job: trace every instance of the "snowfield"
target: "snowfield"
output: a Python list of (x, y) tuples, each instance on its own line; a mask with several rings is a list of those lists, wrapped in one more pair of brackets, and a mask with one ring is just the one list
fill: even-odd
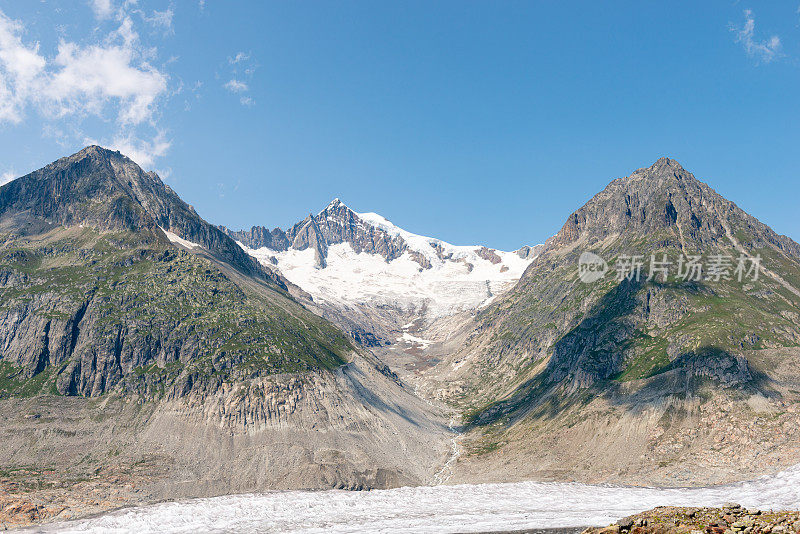
[[(483, 258), (477, 253), (481, 246), (456, 246), (437, 239), (416, 235), (399, 228), (375, 213), (356, 214), (368, 224), (381, 228), (393, 236), (402, 236), (409, 248), (401, 257), (388, 262), (380, 254), (356, 253), (348, 242), (328, 246), (327, 266), (322, 269), (316, 268), (312, 249), (277, 252), (265, 247), (255, 250), (238, 243), (246, 251), (267, 266), (276, 266), (286, 278), (312, 295), (315, 300), (332, 303), (355, 302), (370, 305), (388, 305), (410, 312), (424, 309), (427, 317), (432, 319), (478, 308), (485, 305), (516, 282), (532, 259), (523, 259), (514, 252), (492, 251), (500, 260), (497, 264)], [(431, 268), (425, 269), (413, 259), (411, 251), (419, 254), (430, 262)], [(440, 259), (435, 247), (439, 248), (448, 259)]]
[(288, 532), (295, 533), (413, 533), (480, 532), (534, 528), (608, 524), (622, 517), (660, 505), (717, 506), (733, 501), (748, 507), (767, 509), (800, 509), (800, 465), (775, 475), (732, 485), (691, 489), (667, 489), (597, 486), (574, 483), (540, 483), (534, 482), (404, 488), (363, 492), (350, 492), (338, 490), (316, 492), (296, 491), (228, 496), (162, 504), (123, 510), (97, 518), (49, 525), (29, 532), (66, 532), (167, 533), (222, 532), (258, 533)]

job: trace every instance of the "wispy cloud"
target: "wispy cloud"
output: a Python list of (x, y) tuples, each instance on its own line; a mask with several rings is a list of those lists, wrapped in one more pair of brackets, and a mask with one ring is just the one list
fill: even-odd
[(250, 91), (250, 85), (257, 66), (250, 53), (240, 51), (235, 54), (227, 58), (227, 64), (223, 67), (228, 71), (228, 75), (224, 77), (230, 80), (223, 84), (223, 87), (232, 93), (240, 95), (239, 101), (241, 105), (250, 107), (255, 105), (255, 101), (251, 96), (242, 94)]
[(234, 64), (241, 63), (241, 62), (249, 60), (250, 56), (250, 55), (243, 52), (238, 52), (235, 56), (229, 57), (228, 60), (230, 64)]
[(243, 92), (249, 90), (249, 88), (247, 84), (241, 81), (235, 79), (231, 79), (231, 80), (224, 84), (224, 87), (230, 91), (236, 93)]
[[(139, 147), (137, 154), (144, 156), (136, 162), (146, 165), (165, 152), (169, 145), (161, 138), (164, 132), (156, 127), (160, 104), (170, 96), (168, 74), (152, 64), (158, 50), (142, 43), (130, 13), (126, 11), (127, 2), (117, 9), (110, 0), (95, 0), (89, 3), (97, 19), (113, 18), (114, 29), (87, 43), (79, 43), (62, 38), (53, 57), (41, 52), (39, 43), (25, 40), (26, 27), (19, 21), (10, 19), (0, 9), (0, 124), (20, 124), (30, 112), (36, 112), (45, 121), (44, 132), (64, 131), (58, 126), (79, 124), (85, 117), (96, 117), (116, 125), (116, 138), (134, 141), (130, 146)], [(155, 129), (159, 132), (151, 142), (138, 140), (135, 134), (141, 127)], [(170, 15), (163, 18), (164, 24), (172, 22)]]
[(741, 28), (731, 25), (730, 30), (736, 33), (736, 41), (742, 44), (747, 54), (765, 63), (769, 63), (780, 56), (781, 43), (779, 38), (776, 34), (765, 40), (758, 40), (755, 36), (755, 22), (752, 10), (744, 10), (745, 22)]
[(174, 10), (172, 6), (162, 11), (154, 10), (150, 16), (143, 13), (142, 18), (153, 27), (159, 29), (163, 30), (165, 34), (173, 34), (174, 32), (173, 26)]
[(190, 87), (189, 92), (184, 100), (184, 111), (190, 111), (194, 103), (202, 99), (202, 95), (203, 81), (198, 80)]

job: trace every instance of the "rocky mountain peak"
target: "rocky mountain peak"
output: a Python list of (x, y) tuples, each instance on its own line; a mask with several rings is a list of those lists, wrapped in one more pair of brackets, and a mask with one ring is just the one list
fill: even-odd
[(663, 157), (648, 167), (638, 169), (626, 177), (614, 180), (607, 187), (569, 217), (559, 233), (548, 242), (553, 246), (561, 246), (581, 241), (590, 246), (611, 236), (659, 236), (666, 232), (683, 246), (707, 245), (726, 237), (725, 223), (720, 219), (734, 211), (742, 216), (747, 216), (733, 204), (722, 197), (706, 184), (698, 180), (675, 160)]
[(323, 209), (318, 213), (316, 217), (310, 216), (318, 221), (325, 218), (357, 218), (357, 214), (338, 198), (335, 198)]
[(85, 157), (91, 157), (95, 158), (106, 159), (114, 157), (122, 159), (129, 159), (118, 151), (113, 150), (97, 145), (88, 145), (71, 156), (69, 156), (65, 159), (76, 160)]
[[(368, 223), (339, 199), (336, 198), (312, 220), (320, 240), (324, 242), (324, 254), (327, 255), (327, 246), (342, 243), (348, 243), (356, 253), (365, 252), (382, 255), (388, 262), (401, 255), (406, 245), (399, 236), (392, 236), (384, 230)], [(324, 267), (324, 261), (318, 261), (317, 266)], [(322, 251), (322, 247), (317, 247), (317, 250)]]
[(0, 217), (23, 213), (28, 213), (48, 223), (66, 226), (85, 224), (102, 229), (130, 230), (134, 231), (153, 230), (155, 226), (153, 219), (147, 215), (145, 207), (137, 196), (144, 196), (141, 191), (162, 185), (156, 175), (142, 172), (131, 160), (118, 153), (93, 145), (15, 180), (0, 190)]
[(343, 206), (343, 207), (347, 208), (347, 206), (337, 197), (336, 197), (329, 203), (323, 211), (330, 209), (335, 209)]
[[(764, 391), (764, 395), (773, 395), (775, 380), (760, 376), (765, 367), (760, 358), (788, 347), (796, 348), (800, 339), (797, 317), (800, 294), (800, 245), (776, 233), (699, 180), (673, 160), (665, 158), (614, 181), (569, 216), (559, 233), (547, 242), (546, 250), (532, 262), (513, 289), (477, 316), (476, 325), (462, 350), (449, 361), (474, 358), (454, 375), (474, 387), (471, 397), (486, 395), (485, 408), (475, 421), (485, 423), (527, 421), (519, 428), (541, 428), (560, 418), (572, 436), (574, 408), (588, 396), (604, 399), (597, 409), (629, 403), (638, 410), (657, 399), (697, 397), (700, 390), (717, 400), (730, 391)], [(607, 270), (596, 280), (580, 278), (582, 257), (587, 251), (597, 255)], [(735, 276), (736, 258), (759, 259), (758, 276)], [(679, 265), (690, 255), (699, 260), (700, 269), (693, 280)], [(625, 262), (636, 255), (643, 259), (642, 271), (625, 276)], [(712, 275), (713, 257), (730, 258), (720, 277)], [(545, 362), (535, 371), (514, 371), (533, 362)], [(665, 259), (660, 274), (649, 258)], [(591, 442), (597, 442), (596, 432), (590, 430)], [(456, 382), (451, 374), (446, 383)]]
[[(455, 247), (439, 240), (406, 232), (381, 216), (374, 213), (356, 213), (337, 197), (316, 215), (310, 215), (284, 232), (278, 229), (270, 231), (263, 227), (254, 227), (248, 231), (232, 231), (224, 227), (219, 228), (254, 252), (265, 247), (275, 252), (314, 249), (314, 264), (319, 269), (326, 269), (329, 246), (347, 243), (355, 254), (365, 253), (382, 256), (387, 263), (399, 258), (405, 253), (423, 269), (432, 269), (435, 263), (450, 261), (464, 263), (470, 270), (475, 267), (463, 255), (473, 254), (498, 266), (501, 262), (498, 251), (484, 247)], [(524, 247), (516, 252), (521, 259), (533, 259), (541, 249), (541, 245), (534, 247)], [(270, 263), (277, 264), (277, 259), (267, 253), (261, 253), (262, 257), (271, 257)], [(509, 266), (500, 266), (507, 270)]]
[(164, 231), (169, 231), (183, 239), (198, 244), (214, 257), (237, 268), (246, 274), (265, 278), (286, 289), (285, 282), (250, 257), (232, 240), (218, 229), (205, 221), (153, 172), (146, 172), (130, 159), (118, 152), (95, 145), (91, 145), (72, 155), (60, 159), (38, 170), (17, 179), (0, 189), (0, 223), (34, 232), (43, 230), (42, 223), (68, 227), (81, 225), (103, 230), (130, 231), (141, 240), (166, 242)]
[(322, 210), (318, 213), (316, 217), (310, 216), (321, 226), (327, 225), (324, 221), (328, 220), (334, 225), (347, 225), (358, 221), (363, 222), (355, 211), (350, 208), (343, 202), (339, 198), (335, 198)]
[(653, 190), (672, 187), (677, 182), (683, 182), (690, 183), (699, 181), (676, 160), (666, 157), (662, 157), (649, 166), (637, 169), (627, 176), (611, 182), (609, 186), (613, 185), (618, 182), (625, 184), (626, 187), (637, 187), (645, 189)]
[(389, 261), (399, 257), (407, 246), (400, 236), (394, 236), (364, 220), (339, 199), (335, 199), (316, 215), (311, 214), (285, 231), (277, 228), (271, 231), (264, 227), (254, 226), (250, 231), (233, 231), (221, 226), (222, 231), (249, 248), (254, 249), (267, 248), (277, 252), (289, 249), (304, 250), (310, 248), (315, 250), (315, 263), (318, 268), (325, 268), (328, 246), (348, 242), (356, 253), (365, 252), (379, 254)]
[(674, 172), (685, 172), (681, 164), (677, 161), (668, 157), (661, 157), (649, 167), (647, 169), (652, 172), (663, 172), (663, 170), (668, 170)]
[[(185, 372), (176, 390), (182, 396), (208, 376), (210, 364), (239, 351), (223, 365), (228, 369), (244, 361), (253, 362), (253, 345), (265, 339), (273, 348), (297, 333), (298, 345), (289, 351), (293, 358), (305, 353), (310, 338), (319, 339), (320, 345), (313, 349), (323, 367), (333, 354), (330, 335), (339, 335), (326, 325), (306, 326), (316, 320), (289, 298), (290, 283), (246, 253), (232, 239), (202, 219), (153, 173), (147, 173), (122, 154), (93, 145), (13, 181), (0, 190), (0, 298), (4, 305), (0, 327), (4, 384), (0, 384), (0, 397), (8, 383), (5, 379), (10, 365), (14, 369), (15, 383), (41, 374), (39, 383), (63, 395), (100, 395), (134, 377), (144, 366), (173, 365)], [(267, 357), (261, 357), (257, 364), (268, 371)], [(267, 355), (272, 348), (263, 347), (258, 354)], [(140, 383), (131, 392), (151, 387)], [(320, 326), (329, 332), (318, 336)]]

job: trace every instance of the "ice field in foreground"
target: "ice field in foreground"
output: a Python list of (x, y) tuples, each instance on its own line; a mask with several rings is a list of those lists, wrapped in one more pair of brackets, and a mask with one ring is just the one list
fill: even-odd
[(367, 533), (385, 532), (400, 533), (483, 532), (496, 530), (609, 524), (619, 518), (660, 505), (716, 506), (732, 501), (747, 507), (766, 509), (800, 509), (800, 464), (775, 475), (736, 484), (703, 488), (662, 489), (588, 485), (575, 483), (545, 483), (533, 482), (404, 488), (363, 492), (331, 491), (293, 491), (238, 495), (192, 500), (125, 509), (96, 518), (51, 524), (27, 532), (169, 532), (173, 533), (218, 532), (265, 533), (278, 532), (309, 533)]

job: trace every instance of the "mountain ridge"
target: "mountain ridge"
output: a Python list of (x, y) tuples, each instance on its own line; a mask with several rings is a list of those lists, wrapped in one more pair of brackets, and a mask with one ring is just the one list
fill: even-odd
[[(337, 197), (315, 215), (311, 214), (285, 231), (279, 228), (269, 229), (263, 226), (254, 226), (249, 230), (231, 230), (224, 226), (219, 226), (220, 230), (250, 249), (268, 248), (277, 252), (283, 252), (291, 248), (303, 250), (309, 247), (315, 249), (315, 259), (319, 267), (324, 268), (327, 246), (348, 242), (356, 253), (365, 252), (382, 255), (388, 262), (397, 259), (407, 250), (417, 253), (421, 252), (419, 247), (411, 247), (406, 236), (411, 236), (430, 243), (440, 260), (445, 254), (437, 248), (456, 247), (440, 239), (413, 234), (397, 227), (380, 215), (373, 213), (356, 213)], [(533, 246), (526, 245), (515, 251), (522, 257), (527, 257), (533, 253), (539, 245)], [(415, 255), (415, 259), (423, 268), (430, 269), (430, 262), (425, 251), (420, 255)], [(489, 251), (498, 250), (480, 245), (473, 246), (458, 246), (458, 248), (473, 248)]]
[[(284, 231), (258, 227), (238, 232), (210, 225), (164, 183), (117, 152), (90, 146), (0, 188), (0, 409), (0, 459), (15, 479), (0, 478), (0, 488), (56, 487), (89, 477), (88, 486), (109, 496), (107, 480), (130, 480), (142, 493), (123, 491), (125, 503), (299, 487), (361, 489), (432, 483), (491, 482), (534, 479), (676, 486), (722, 483), (776, 471), (800, 459), (800, 246), (735, 206), (668, 157), (614, 180), (566, 218), (560, 230), (543, 244), (510, 252), (479, 246), (459, 246), (405, 231), (375, 213), (355, 213), (338, 199)], [(663, 278), (617, 274), (628, 259), (670, 258), (724, 255), (760, 264), (743, 279), (734, 276), (683, 280), (672, 269)], [(582, 280), (580, 266), (586, 252), (601, 272)], [(445, 401), (461, 416), (449, 419), (433, 400)], [(24, 470), (47, 460), (53, 471)]]
[[(571, 215), (557, 234), (548, 240), (554, 245), (562, 245), (570, 243), (577, 233), (589, 234), (594, 237), (587, 227), (603, 229), (607, 226), (600, 223), (595, 214), (586, 212), (610, 198), (618, 198), (620, 190), (636, 186), (639, 181), (648, 185), (638, 188), (649, 194), (655, 194), (654, 185), (662, 189), (671, 187), (685, 194), (677, 196), (680, 200), (678, 208), (673, 205), (671, 199), (667, 196), (663, 213), (648, 212), (652, 218), (662, 214), (665, 225), (682, 223), (692, 238), (694, 232), (705, 231), (706, 237), (713, 230), (707, 226), (703, 229), (703, 222), (694, 209), (702, 208), (707, 196), (709, 202), (715, 203), (714, 208), (718, 210), (714, 215), (721, 218), (728, 211), (748, 224), (758, 226), (760, 231), (768, 235), (772, 244), (782, 249), (786, 248), (794, 255), (800, 259), (800, 245), (786, 236), (777, 234), (773, 230), (745, 212), (734, 203), (724, 198), (706, 184), (698, 180), (675, 160), (663, 156), (650, 166), (638, 169), (626, 177), (618, 178), (609, 183), (605, 189), (597, 194), (582, 207)], [(654, 220), (644, 221), (634, 216), (639, 198), (626, 199), (625, 207), (628, 220), (635, 224), (646, 225), (645, 231), (654, 229), (658, 227)], [(620, 213), (610, 210), (613, 218), (611, 222), (619, 227), (622, 223)]]

